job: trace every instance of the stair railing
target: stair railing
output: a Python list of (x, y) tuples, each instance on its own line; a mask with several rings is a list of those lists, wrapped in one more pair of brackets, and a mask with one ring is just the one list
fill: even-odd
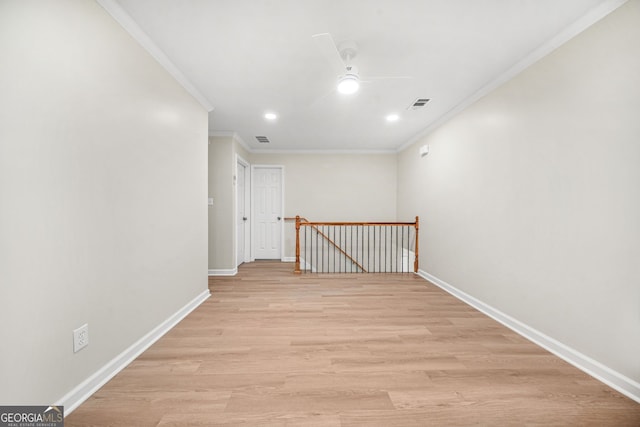
[(410, 258), (413, 257), (413, 273), (418, 271), (419, 216), (413, 222), (311, 222), (299, 215), (294, 218), (285, 218), (291, 220), (295, 219), (296, 238), (295, 259), (295, 273), (299, 274), (303, 271), (341, 273), (355, 272), (360, 273), (409, 273)]

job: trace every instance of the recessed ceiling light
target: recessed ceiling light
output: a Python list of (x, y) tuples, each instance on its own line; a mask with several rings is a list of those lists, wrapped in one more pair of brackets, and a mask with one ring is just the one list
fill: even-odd
[(389, 122), (394, 122), (399, 120), (399, 115), (395, 114), (390, 114), (386, 116), (386, 120)]
[(275, 113), (269, 112), (264, 114), (264, 118), (268, 120), (275, 120), (277, 119), (277, 115)]

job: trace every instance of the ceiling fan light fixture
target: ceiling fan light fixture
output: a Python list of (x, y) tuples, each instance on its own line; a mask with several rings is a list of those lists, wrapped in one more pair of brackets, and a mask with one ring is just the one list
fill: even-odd
[(352, 94), (358, 91), (359, 87), (359, 80), (357, 76), (352, 74), (348, 74), (339, 79), (337, 89), (339, 93), (347, 95)]

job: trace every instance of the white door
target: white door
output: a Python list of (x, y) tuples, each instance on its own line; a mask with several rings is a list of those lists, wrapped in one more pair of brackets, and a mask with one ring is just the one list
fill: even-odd
[(278, 167), (255, 167), (253, 171), (254, 219), (254, 227), (255, 259), (281, 259), (282, 212), (282, 168)]
[(237, 229), (236, 238), (237, 256), (236, 261), (237, 267), (245, 261), (245, 257), (246, 249), (245, 245), (247, 232), (248, 218), (247, 200), (246, 193), (247, 189), (246, 180), (247, 165), (244, 164), (238, 160), (237, 164), (236, 177), (236, 186), (237, 214), (236, 223)]

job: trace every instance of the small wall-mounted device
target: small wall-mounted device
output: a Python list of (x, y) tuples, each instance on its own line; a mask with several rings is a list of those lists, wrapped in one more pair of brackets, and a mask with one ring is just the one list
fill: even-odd
[(429, 152), (429, 145), (425, 144), (426, 145), (421, 146), (419, 150), (420, 156), (422, 157), (426, 156)]

